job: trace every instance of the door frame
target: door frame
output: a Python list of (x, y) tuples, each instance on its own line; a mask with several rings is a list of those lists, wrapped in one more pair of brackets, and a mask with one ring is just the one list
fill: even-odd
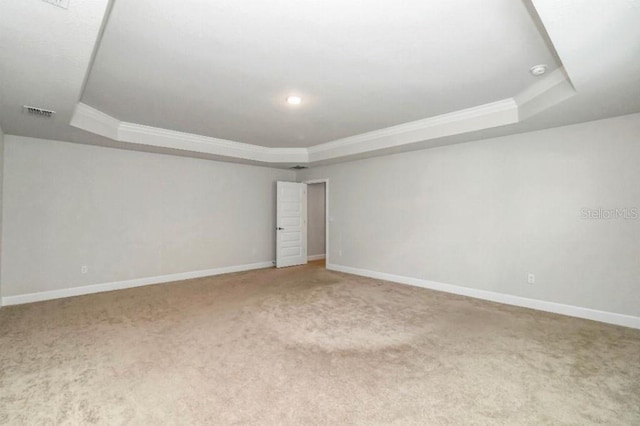
[[(319, 179), (315, 179), (307, 180), (300, 182), (308, 185), (314, 184), (325, 183), (325, 269), (329, 264), (330, 248), (329, 229), (331, 220), (329, 214), (329, 178), (323, 178)], [(307, 228), (308, 226), (308, 209), (307, 211)], [(308, 255), (308, 238), (307, 240), (307, 257)]]

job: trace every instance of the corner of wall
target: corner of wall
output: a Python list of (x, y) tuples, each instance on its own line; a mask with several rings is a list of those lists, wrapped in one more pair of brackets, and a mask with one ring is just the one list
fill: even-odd
[(2, 291), (2, 259), (3, 255), (2, 246), (2, 212), (4, 204), (3, 201), (3, 186), (4, 164), (4, 134), (0, 126), (0, 308), (2, 305), (1, 301)]

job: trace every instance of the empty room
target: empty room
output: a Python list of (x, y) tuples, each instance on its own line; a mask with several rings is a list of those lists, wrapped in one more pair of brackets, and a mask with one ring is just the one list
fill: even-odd
[(0, 425), (150, 425), (640, 425), (640, 0), (456, 0), (450, 1), (220, 0), (7, 0), (0, 3)]

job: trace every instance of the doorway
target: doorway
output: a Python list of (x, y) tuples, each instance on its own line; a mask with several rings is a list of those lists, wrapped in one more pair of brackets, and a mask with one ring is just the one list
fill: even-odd
[(329, 224), (332, 220), (329, 216), (329, 179), (319, 179), (299, 183), (293, 182), (277, 181), (276, 216), (276, 268), (301, 265), (307, 264), (310, 260), (316, 266), (326, 267), (329, 262)]
[(327, 262), (328, 244), (328, 179), (304, 181), (303, 183), (307, 184), (307, 260), (310, 262), (317, 262), (325, 267)]

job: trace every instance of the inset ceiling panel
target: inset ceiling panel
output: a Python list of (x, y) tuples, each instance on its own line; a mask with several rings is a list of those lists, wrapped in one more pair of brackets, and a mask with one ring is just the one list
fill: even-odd
[[(528, 71), (535, 64), (546, 64), (550, 72), (560, 67), (523, 2), (510, 0), (463, 0), (454, 2), (396, 1), (365, 1), (309, 0), (265, 2), (256, 0), (219, 2), (188, 0), (176, 3), (165, 0), (141, 0), (115, 3), (81, 101), (122, 121), (269, 147), (305, 147), (505, 99), (519, 93), (536, 80)], [(289, 105), (285, 99), (292, 94), (303, 98), (299, 105)]]

